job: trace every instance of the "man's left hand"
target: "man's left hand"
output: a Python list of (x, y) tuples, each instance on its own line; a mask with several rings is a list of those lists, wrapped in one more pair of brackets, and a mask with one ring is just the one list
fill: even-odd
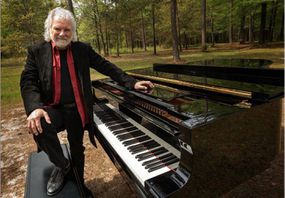
[(149, 81), (139, 81), (134, 85), (134, 89), (136, 90), (140, 90), (147, 91), (153, 89), (154, 87), (153, 83)]

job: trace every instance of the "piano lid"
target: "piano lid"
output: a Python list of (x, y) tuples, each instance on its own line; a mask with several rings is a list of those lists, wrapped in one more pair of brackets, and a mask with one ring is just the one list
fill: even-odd
[[(272, 69), (267, 66), (272, 61), (264, 60), (247, 60), (243, 61), (243, 67), (236, 67), (236, 65), (227, 66), (223, 66), (183, 64), (154, 64), (153, 68), (148, 68), (128, 71), (129, 74), (139, 79), (150, 80), (155, 83), (155, 89), (148, 95), (159, 100), (164, 101), (172, 105), (175, 111), (185, 115), (189, 118), (187, 122), (191, 127), (203, 124), (223, 116), (237, 112), (268, 101), (276, 97), (282, 97), (284, 94), (284, 69)], [(195, 88), (193, 89), (183, 89), (188, 86)], [(261, 68), (257, 68), (257, 65), (261, 65)]]
[[(265, 63), (269, 64), (271, 62), (267, 60), (262, 60), (244, 59), (242, 67), (236, 67), (236, 63), (229, 66), (225, 65), (220, 65), (218, 66), (205, 61), (205, 65), (197, 62), (186, 64), (154, 64), (153, 68), (148, 68), (136, 70), (132, 70), (127, 73), (133, 74), (137, 77), (142, 76), (149, 77), (155, 77), (196, 83), (202, 85), (207, 85), (216, 87), (220, 87), (251, 92), (264, 97), (262, 100), (266, 100), (275, 97), (283, 95), (284, 91), (284, 69), (276, 69), (268, 68)], [(257, 68), (257, 64), (261, 64), (260, 68)], [(247, 62), (249, 64), (245, 66)]]
[[(283, 69), (258, 68), (242, 67), (225, 67), (178, 64), (154, 64), (153, 68), (137, 69), (126, 72), (138, 79), (146, 80), (150, 80), (155, 83), (155, 87), (150, 93), (142, 93), (125, 89), (110, 80), (101, 81), (96, 87), (100, 87), (103, 91), (108, 92), (117, 97), (125, 98), (128, 103), (132, 103), (136, 106), (153, 113), (160, 112), (158, 115), (162, 119), (167, 120), (168, 115), (176, 115), (180, 118), (175, 121), (175, 125), (182, 121), (186, 121), (192, 127), (210, 122), (223, 116), (247, 109), (266, 102), (276, 97), (282, 97), (284, 93), (283, 85), (284, 73)], [(160, 109), (166, 110), (168, 112), (164, 118)]]

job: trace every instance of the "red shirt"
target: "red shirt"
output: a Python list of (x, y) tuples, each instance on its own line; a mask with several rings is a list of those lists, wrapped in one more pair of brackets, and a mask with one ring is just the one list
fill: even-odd
[[(83, 96), (81, 88), (80, 83), (75, 70), (72, 52), (71, 48), (71, 44), (69, 44), (67, 50), (67, 62), (73, 91), (77, 108), (81, 118), (83, 128), (89, 121), (86, 113), (85, 106)], [(51, 105), (57, 105), (60, 103), (61, 91), (61, 72), (60, 53), (59, 51), (53, 42), (51, 42), (52, 46), (53, 68), (53, 101)]]

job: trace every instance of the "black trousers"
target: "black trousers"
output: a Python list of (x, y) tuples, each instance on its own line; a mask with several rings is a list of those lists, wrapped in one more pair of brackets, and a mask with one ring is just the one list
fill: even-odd
[(34, 138), (39, 148), (45, 152), (48, 156), (51, 162), (55, 164), (58, 167), (63, 168), (67, 165), (67, 160), (64, 156), (63, 152), (60, 145), (60, 142), (57, 135), (58, 132), (66, 129), (67, 133), (68, 142), (69, 142), (72, 161), (73, 165), (76, 166), (79, 176), (82, 182), (84, 181), (84, 152), (85, 148), (83, 145), (83, 137), (84, 131), (81, 120), (80, 116), (76, 107), (70, 108), (57, 108), (49, 107), (44, 110), (46, 110), (51, 120), (51, 124), (47, 123), (44, 118), (41, 119), (41, 123), (43, 131), (44, 132), (36, 136), (34, 134)]

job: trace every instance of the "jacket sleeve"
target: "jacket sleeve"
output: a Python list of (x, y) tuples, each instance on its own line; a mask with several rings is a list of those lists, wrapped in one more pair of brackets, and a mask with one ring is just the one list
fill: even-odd
[(34, 110), (38, 108), (42, 108), (43, 107), (43, 103), (41, 99), (40, 86), (39, 77), (39, 73), (35, 58), (35, 54), (32, 48), (28, 48), (28, 53), (26, 63), (23, 72), (22, 72), (20, 81), (21, 95), (23, 100), (26, 113), (28, 115)]
[(126, 87), (130, 89), (133, 89), (135, 84), (137, 81), (132, 77), (128, 75), (114, 64), (110, 62), (98, 54), (93, 50), (91, 46), (87, 46), (89, 47), (89, 57), (91, 62), (90, 64), (92, 68), (103, 74), (108, 76), (113, 80)]

